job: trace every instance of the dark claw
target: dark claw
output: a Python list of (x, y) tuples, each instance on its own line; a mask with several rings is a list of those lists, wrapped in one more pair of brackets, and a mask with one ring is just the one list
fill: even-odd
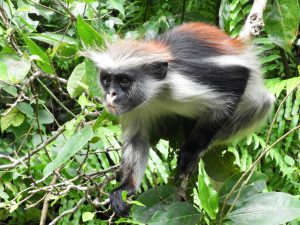
[(115, 190), (117, 191), (113, 191), (110, 195), (110, 203), (112, 208), (116, 215), (123, 217), (128, 217), (129, 215), (130, 205), (129, 205), (125, 202), (122, 199), (122, 190)]

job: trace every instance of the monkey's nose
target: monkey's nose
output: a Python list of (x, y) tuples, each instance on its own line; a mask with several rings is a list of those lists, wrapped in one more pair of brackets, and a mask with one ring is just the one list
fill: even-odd
[(110, 96), (112, 97), (116, 96), (117, 92), (116, 94), (116, 91), (112, 90), (110, 91), (109, 92)]

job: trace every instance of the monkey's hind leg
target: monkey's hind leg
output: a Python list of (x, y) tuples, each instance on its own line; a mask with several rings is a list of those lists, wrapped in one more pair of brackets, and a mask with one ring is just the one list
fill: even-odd
[(208, 130), (205, 126), (202, 127), (197, 127), (188, 134), (186, 139), (183, 145), (180, 150), (177, 166), (177, 176), (179, 184), (179, 196), (185, 200), (186, 200), (185, 192), (188, 185), (190, 183), (193, 181), (193, 177), (198, 170), (198, 164), (199, 160), (204, 153), (208, 148), (212, 141), (215, 134), (217, 130), (215, 126), (211, 126)]

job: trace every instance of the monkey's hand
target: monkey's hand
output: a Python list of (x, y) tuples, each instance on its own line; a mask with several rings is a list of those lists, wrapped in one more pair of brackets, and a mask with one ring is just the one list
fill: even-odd
[(113, 210), (116, 214), (117, 215), (123, 217), (128, 217), (129, 215), (130, 205), (123, 201), (122, 196), (122, 189), (118, 189), (114, 191), (110, 194), (110, 203)]

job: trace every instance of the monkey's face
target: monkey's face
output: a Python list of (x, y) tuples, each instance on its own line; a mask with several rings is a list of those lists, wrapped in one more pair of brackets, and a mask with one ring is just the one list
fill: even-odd
[(104, 103), (107, 109), (112, 113), (116, 115), (120, 115), (130, 111), (134, 108), (141, 104), (145, 101), (146, 97), (143, 91), (143, 83), (138, 77), (134, 77), (132, 73), (112, 73), (105, 71), (101, 71), (100, 81), (104, 91), (105, 92)]
[(154, 96), (158, 89), (156, 84), (163, 80), (167, 74), (168, 66), (168, 62), (155, 62), (157, 63), (146, 64), (135, 67), (128, 68), (124, 70), (111, 70), (111, 71), (102, 69), (100, 74), (100, 78), (101, 84), (105, 93), (104, 103), (107, 109), (112, 113), (116, 115), (120, 115), (130, 111), (136, 107), (140, 105), (153, 96)]

